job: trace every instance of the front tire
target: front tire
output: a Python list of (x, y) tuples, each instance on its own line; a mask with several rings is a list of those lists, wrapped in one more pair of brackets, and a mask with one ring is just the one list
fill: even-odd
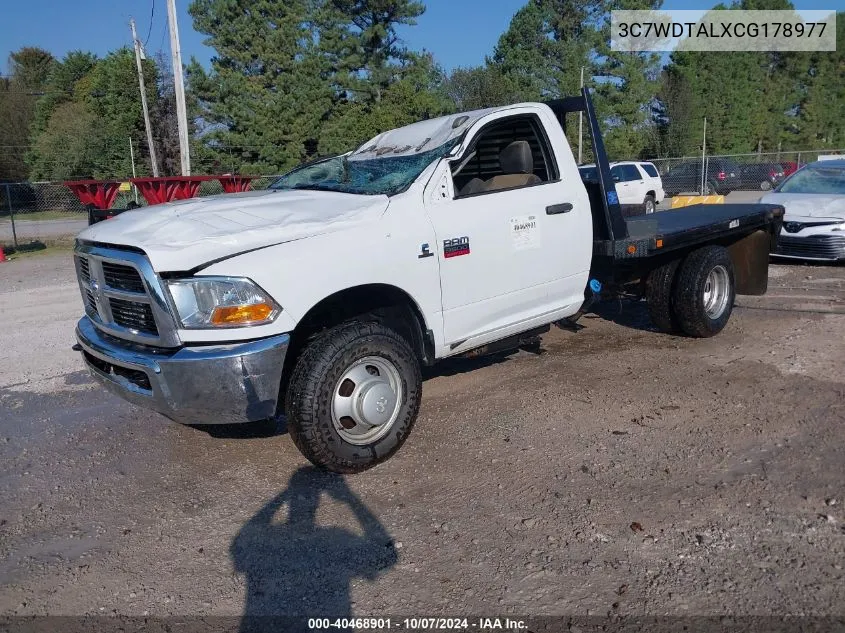
[(390, 458), (406, 441), (418, 414), (422, 385), (420, 364), (409, 343), (395, 331), (376, 322), (354, 322), (338, 326), (325, 332), (307, 346), (295, 364), (285, 399), (288, 428), (295, 445), (308, 460), (321, 468), (340, 473), (357, 473), (368, 469)]
[(733, 265), (726, 249), (719, 246), (709, 246), (694, 251), (688, 255), (679, 268), (673, 292), (673, 306), (682, 330), (690, 336), (698, 338), (712, 337), (723, 330), (731, 315), (735, 298), (735, 281)]

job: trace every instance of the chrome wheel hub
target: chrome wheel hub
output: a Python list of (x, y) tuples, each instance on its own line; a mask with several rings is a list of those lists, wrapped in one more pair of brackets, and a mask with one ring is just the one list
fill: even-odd
[(387, 359), (373, 356), (361, 359), (345, 370), (338, 381), (333, 392), (331, 411), (332, 421), (335, 429), (342, 439), (352, 444), (361, 445), (373, 443), (386, 435), (399, 415), (403, 395), (401, 377), (395, 365)]
[(722, 315), (727, 307), (730, 294), (730, 281), (728, 273), (724, 266), (719, 265), (713, 268), (710, 272), (705, 282), (703, 300), (705, 312), (710, 319), (717, 319)]

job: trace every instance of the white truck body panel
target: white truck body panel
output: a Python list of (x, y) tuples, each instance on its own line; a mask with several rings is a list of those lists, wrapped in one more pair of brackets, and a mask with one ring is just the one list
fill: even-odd
[[(484, 126), (508, 116), (523, 114), (538, 114), (555, 151), (560, 175), (559, 180), (517, 189), (491, 192), (454, 200), (450, 169), (445, 164), (436, 173), (426, 201), (439, 244), (451, 239), (468, 238), (470, 255), (446, 258), (442, 248), (438, 248), (445, 342), (454, 354), (575, 313), (583, 302), (592, 253), (592, 242), (577, 237), (591, 234), (592, 224), (589, 200), (563, 132), (548, 109), (536, 106), (517, 106), (505, 111), (497, 111), (477, 120), (456, 156), (461, 156)], [(558, 215), (546, 215), (546, 207), (569, 202), (573, 211)], [(446, 196), (436, 194), (445, 187)]]

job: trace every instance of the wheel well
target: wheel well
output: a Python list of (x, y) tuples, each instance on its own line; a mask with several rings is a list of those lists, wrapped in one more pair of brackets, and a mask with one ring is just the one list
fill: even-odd
[(656, 192), (653, 190), (651, 190), (646, 193), (646, 196), (651, 196), (655, 198), (656, 198)]
[(325, 298), (312, 307), (299, 322), (292, 333), (283, 371), (280, 395), (280, 408), (283, 403), (290, 375), (299, 356), (310, 341), (327, 329), (366, 315), (367, 319), (376, 320), (401, 334), (411, 345), (423, 365), (431, 365), (434, 361), (434, 342), (432, 332), (427, 329), (425, 320), (418, 305), (405, 291), (387, 284), (368, 284), (343, 290)]

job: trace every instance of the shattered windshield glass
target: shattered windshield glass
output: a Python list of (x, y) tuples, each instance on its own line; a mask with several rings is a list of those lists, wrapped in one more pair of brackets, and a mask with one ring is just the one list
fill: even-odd
[(315, 190), (367, 195), (394, 195), (406, 190), (432, 162), (444, 156), (456, 146), (460, 139), (456, 138), (431, 150), (414, 154), (395, 156), (381, 148), (379, 155), (371, 159), (363, 160), (357, 158), (350, 160), (348, 155), (338, 156), (296, 169), (277, 180), (270, 188), (280, 190)]

